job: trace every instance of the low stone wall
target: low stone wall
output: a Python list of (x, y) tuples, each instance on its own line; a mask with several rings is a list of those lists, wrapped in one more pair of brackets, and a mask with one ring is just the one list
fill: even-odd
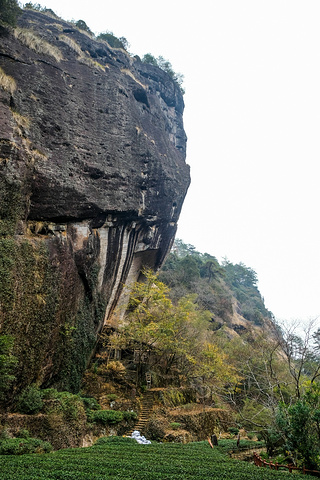
[(44, 414), (29, 415), (15, 414), (2, 414), (0, 417), (0, 426), (7, 431), (10, 436), (16, 436), (20, 429), (24, 429), (28, 430), (31, 436), (37, 438), (50, 442), (55, 450), (65, 448), (84, 447), (91, 446), (100, 436), (121, 435), (131, 426), (126, 421), (113, 426), (105, 426), (88, 424), (85, 419), (80, 419), (67, 421), (59, 414), (52, 414), (48, 415)]
[(169, 417), (171, 422), (176, 422), (181, 423), (182, 428), (192, 434), (198, 441), (207, 439), (208, 436), (210, 436), (218, 429), (222, 431), (226, 431), (228, 427), (232, 425), (232, 420), (230, 412), (226, 410), (213, 408), (206, 408), (202, 411), (190, 412), (182, 413), (181, 410), (175, 412), (171, 412)]

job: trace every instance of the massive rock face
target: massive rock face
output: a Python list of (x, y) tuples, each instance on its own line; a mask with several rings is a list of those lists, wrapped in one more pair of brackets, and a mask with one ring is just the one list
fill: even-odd
[(184, 105), (180, 89), (165, 72), (128, 55), (124, 50), (111, 48), (107, 43), (97, 41), (64, 21), (38, 12), (25, 11), (19, 20), (19, 27), (14, 31), (0, 26), (0, 231), (0, 333), (9, 333), (15, 337), (16, 353), (20, 360), (17, 389), (32, 382), (77, 390), (84, 369), (103, 325), (120, 317), (126, 302), (125, 286), (138, 278), (144, 265), (157, 269), (162, 263), (173, 241), (180, 211), (189, 183), (189, 169), (185, 162), (186, 142), (182, 119)]

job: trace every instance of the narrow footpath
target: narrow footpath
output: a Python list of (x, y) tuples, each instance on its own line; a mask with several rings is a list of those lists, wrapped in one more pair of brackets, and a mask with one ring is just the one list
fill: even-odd
[(144, 429), (151, 415), (153, 408), (154, 401), (153, 394), (153, 390), (149, 388), (143, 396), (141, 404), (141, 411), (136, 423), (133, 428), (129, 431), (127, 435), (131, 435), (134, 430), (138, 430), (139, 432), (143, 434)]

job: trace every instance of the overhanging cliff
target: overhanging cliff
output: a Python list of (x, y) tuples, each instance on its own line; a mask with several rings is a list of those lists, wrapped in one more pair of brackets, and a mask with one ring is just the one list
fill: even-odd
[(172, 244), (180, 211), (189, 183), (189, 169), (185, 162), (186, 142), (182, 118), (184, 106), (180, 89), (164, 71), (129, 56), (124, 50), (110, 48), (107, 43), (98, 41), (66, 22), (39, 12), (25, 11), (19, 20), (18, 28), (13, 30), (0, 27), (0, 243), (0, 333), (8, 333), (15, 337), (16, 353), (20, 360), (16, 388), (33, 382), (77, 390), (82, 374), (103, 324), (120, 315), (121, 307), (127, 302), (123, 286), (137, 280), (143, 266), (160, 267)]

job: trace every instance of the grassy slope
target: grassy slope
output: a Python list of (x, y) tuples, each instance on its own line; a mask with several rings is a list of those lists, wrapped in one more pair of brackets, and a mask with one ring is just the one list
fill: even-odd
[[(112, 437), (105, 445), (81, 449), (74, 449), (62, 450), (51, 454), (15, 456), (0, 456), (0, 480), (94, 480), (117, 479), (162, 480), (186, 480), (190, 479), (213, 480), (264, 480), (301, 478), (286, 472), (278, 472), (256, 467), (248, 463), (230, 459), (223, 451), (223, 442), (221, 442), (222, 448), (216, 448), (212, 450), (206, 442), (198, 442), (185, 445), (177, 444), (162, 444), (140, 445), (133, 440)], [(306, 476), (300, 477), (306, 480), (315, 477)]]

